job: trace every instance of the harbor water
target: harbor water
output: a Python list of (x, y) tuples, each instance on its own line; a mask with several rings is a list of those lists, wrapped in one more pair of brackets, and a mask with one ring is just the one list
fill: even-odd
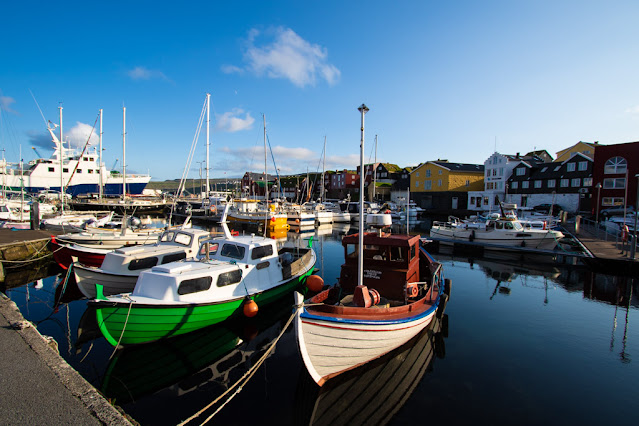
[[(62, 357), (88, 381), (141, 425), (176, 425), (199, 413), (190, 424), (202, 424), (210, 415), (216, 424), (372, 424), (384, 422), (395, 425), (426, 423), (432, 425), (455, 424), (535, 425), (594, 424), (636, 425), (635, 403), (639, 398), (639, 355), (638, 278), (591, 272), (586, 267), (555, 264), (550, 257), (506, 259), (506, 253), (487, 253), (481, 258), (457, 255), (442, 249), (432, 255), (443, 263), (446, 278), (452, 279), (452, 291), (445, 317), (404, 347), (340, 379), (328, 381), (321, 391), (310, 380), (298, 351), (293, 326), (287, 324), (292, 312), (293, 296), (260, 311), (254, 319), (240, 318), (168, 340), (115, 350), (99, 333), (94, 315), (72, 281), (65, 282), (63, 273), (5, 290), (26, 319), (33, 322), (41, 334), (54, 337)], [(282, 244), (306, 244), (311, 235), (318, 258), (316, 266), (327, 284), (337, 281), (343, 261), (342, 235), (350, 230), (346, 226), (324, 227), (306, 232), (289, 231)], [(234, 383), (253, 374), (245, 385), (235, 389)]]

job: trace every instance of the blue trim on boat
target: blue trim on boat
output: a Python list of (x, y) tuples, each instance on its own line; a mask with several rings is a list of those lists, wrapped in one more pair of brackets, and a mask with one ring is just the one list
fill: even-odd
[[(74, 196), (88, 194), (97, 194), (99, 191), (99, 184), (78, 184), (76, 185), (72, 185), (66, 188), (66, 193)], [(122, 195), (122, 183), (117, 184), (106, 184), (103, 188), (103, 193), (106, 195)], [(137, 195), (141, 194), (148, 183), (142, 182), (137, 183), (127, 183), (127, 193), (130, 194)], [(60, 187), (25, 187), (26, 191), (32, 194), (36, 194), (44, 190), (60, 191)]]
[(440, 299), (438, 294), (437, 301), (431, 307), (421, 314), (396, 320), (366, 320), (354, 319), (330, 316), (325, 316), (309, 314), (306, 308), (300, 315), (301, 318), (305, 318), (338, 323), (343, 324), (375, 325), (383, 325), (402, 324), (416, 321), (435, 312), (439, 304)]

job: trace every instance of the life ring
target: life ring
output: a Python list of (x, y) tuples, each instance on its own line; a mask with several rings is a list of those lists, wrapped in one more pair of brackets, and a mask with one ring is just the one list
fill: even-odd
[(217, 209), (215, 205), (211, 205), (210, 207), (210, 211), (214, 213), (217, 212)]

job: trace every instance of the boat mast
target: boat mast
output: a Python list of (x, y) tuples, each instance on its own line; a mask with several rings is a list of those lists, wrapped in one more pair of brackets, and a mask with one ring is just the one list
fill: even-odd
[(377, 152), (377, 138), (378, 136), (376, 134), (375, 139), (375, 155), (373, 167), (374, 167), (373, 186), (372, 200), (370, 201), (375, 201), (376, 181), (376, 172), (377, 156), (376, 158)]
[(125, 149), (126, 143), (126, 107), (123, 107), (123, 155), (122, 170), (123, 168), (122, 177), (123, 181), (122, 194), (122, 200), (125, 201), (126, 197), (126, 147)]
[(321, 202), (325, 202), (325, 169), (326, 149), (326, 137), (325, 135), (324, 146), (324, 154), (323, 163), (322, 182)]
[(370, 109), (363, 103), (358, 109), (361, 114), (361, 133), (360, 156), (360, 186), (359, 215), (359, 232), (358, 263), (358, 285), (363, 285), (363, 255), (364, 233), (364, 214), (363, 216), (364, 208), (364, 160), (364, 116)]
[(63, 154), (64, 150), (63, 137), (63, 115), (62, 111), (63, 107), (59, 105), (60, 134), (58, 151), (58, 155), (60, 160), (60, 198), (61, 212), (64, 216), (64, 204), (65, 202), (64, 197), (65, 189), (64, 191), (63, 170), (63, 159), (64, 155)]
[(263, 114), (263, 121), (264, 143), (264, 171), (265, 193), (265, 200), (266, 206), (265, 217), (264, 236), (266, 237), (267, 228), (269, 216), (268, 195), (268, 190), (267, 167), (267, 152), (266, 135), (265, 118), (265, 114)]
[(102, 200), (103, 196), (103, 185), (102, 162), (102, 149), (103, 127), (103, 109), (99, 109), (100, 122), (99, 145), (99, 169), (98, 167), (99, 173), (99, 199)]
[(209, 195), (209, 161), (210, 139), (210, 100), (210, 94), (208, 93), (206, 94), (207, 106), (207, 132), (206, 155), (206, 184), (205, 188), (206, 194), (207, 199)]

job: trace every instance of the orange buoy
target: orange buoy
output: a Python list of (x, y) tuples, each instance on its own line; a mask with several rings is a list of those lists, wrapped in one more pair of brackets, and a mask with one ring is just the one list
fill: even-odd
[(244, 302), (243, 305), (243, 312), (246, 317), (254, 317), (258, 312), (258, 307), (257, 303), (253, 300), (247, 297)]
[(306, 278), (306, 285), (309, 290), (313, 292), (320, 292), (323, 288), (324, 282), (322, 278), (320, 276), (316, 275), (312, 275)]

